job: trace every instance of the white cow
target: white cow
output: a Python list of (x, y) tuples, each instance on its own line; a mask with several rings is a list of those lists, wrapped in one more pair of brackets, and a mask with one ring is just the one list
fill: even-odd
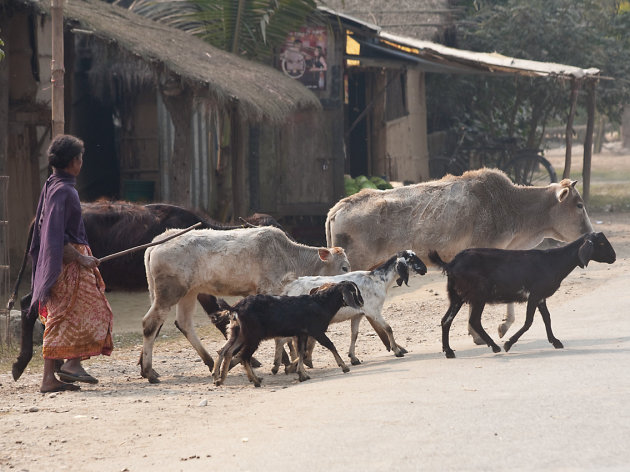
[[(566, 180), (543, 187), (515, 186), (503, 172), (491, 168), (465, 172), (461, 177), (447, 176), (442, 179), (383, 191), (368, 189), (340, 200), (328, 213), (326, 223), (327, 244), (343, 247), (354, 270), (366, 269), (391, 254), (406, 248), (413, 250), (422, 260), (428, 260), (428, 252), (435, 249), (446, 262), (463, 249), (475, 247), (488, 247), (506, 249), (531, 249), (548, 237), (563, 241), (572, 241), (593, 230), (582, 199), (575, 187), (576, 181)], [(514, 321), (514, 311), (510, 304), (506, 318), (499, 328), (499, 336), (503, 336)]]
[[(143, 348), (140, 360), (142, 375), (152, 383), (158, 382), (158, 374), (152, 369), (152, 354), (154, 341), (172, 306), (176, 305), (176, 325), (188, 339), (211, 371), (213, 367), (213, 360), (200, 342), (193, 327), (192, 318), (198, 292), (218, 296), (244, 296), (252, 294), (279, 294), (285, 282), (304, 275), (335, 275), (351, 271), (344, 249), (335, 247), (328, 249), (307, 246), (291, 241), (282, 230), (272, 227), (255, 228), (218, 231), (208, 229), (192, 231), (160, 245), (148, 248), (145, 253), (145, 266), (151, 302), (151, 306), (143, 319)], [(168, 230), (153, 240), (166, 238), (178, 230)]]

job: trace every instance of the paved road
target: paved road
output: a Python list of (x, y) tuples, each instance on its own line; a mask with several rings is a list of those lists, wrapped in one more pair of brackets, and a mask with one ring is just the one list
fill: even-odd
[[(543, 324), (538, 315), (530, 331), (508, 353), (492, 354), (488, 348), (473, 346), (468, 338), (461, 337), (451, 340), (458, 359), (445, 359), (435, 342), (407, 346), (411, 352), (400, 360), (385, 351), (343, 375), (337, 368), (317, 369), (308, 383), (296, 384), (264, 372), (265, 388), (256, 389), (235, 378), (229, 390), (211, 389), (202, 373), (183, 379), (178, 390), (174, 390), (175, 377), (157, 387), (136, 379), (137, 371), (122, 363), (131, 380), (117, 382), (116, 391), (107, 396), (111, 385), (82, 393), (72, 404), (64, 406), (61, 401), (75, 397), (43, 398), (37, 416), (14, 409), (0, 421), (4, 453), (18, 469), (37, 470), (44, 461), (51, 470), (128, 471), (160, 470), (281, 471), (505, 471), (557, 471), (630, 470), (630, 318), (628, 309), (630, 274), (627, 264), (611, 278), (605, 266), (576, 275), (587, 279), (572, 290), (572, 296), (549, 302), (555, 334), (565, 343), (565, 350), (554, 350), (546, 341)], [(182, 366), (191, 366), (194, 353), (185, 350), (169, 361), (181, 358)], [(197, 404), (206, 395), (208, 405), (201, 409)], [(27, 409), (19, 396), (11, 401)], [(69, 443), (58, 439), (75, 435)], [(55, 451), (54, 460), (45, 455)]]

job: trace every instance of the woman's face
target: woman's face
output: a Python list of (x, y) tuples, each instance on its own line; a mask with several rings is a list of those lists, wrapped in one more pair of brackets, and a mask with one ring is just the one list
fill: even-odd
[(84, 153), (81, 153), (71, 161), (67, 168), (66, 167), (65, 171), (76, 177), (77, 176), (79, 175), (82, 166), (83, 158), (82, 160), (83, 154)]

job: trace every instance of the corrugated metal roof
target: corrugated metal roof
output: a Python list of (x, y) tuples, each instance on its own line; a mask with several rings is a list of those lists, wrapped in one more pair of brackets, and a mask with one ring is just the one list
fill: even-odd
[(496, 52), (490, 53), (474, 52), (452, 48), (435, 43), (379, 31), (378, 38), (381, 44), (397, 49), (397, 45), (412, 49), (405, 51), (429, 61), (433, 60), (437, 63), (453, 66), (460, 65), (464, 67), (488, 72), (528, 76), (555, 76), (580, 79), (591, 76), (597, 76), (601, 71), (596, 68), (585, 69), (569, 65), (528, 60), (505, 56)]
[[(356, 34), (355, 39), (365, 46), (400, 59), (413, 62), (423, 69), (429, 72), (446, 73), (476, 73), (499, 74), (527, 76), (552, 76), (581, 79), (581, 78), (599, 76), (600, 70), (596, 68), (585, 69), (569, 65), (528, 60), (505, 56), (497, 52), (488, 53), (468, 51), (449, 47), (433, 42), (387, 32), (380, 26), (344, 13), (320, 6), (319, 9), (329, 15), (338, 17), (343, 23), (345, 27), (350, 29)], [(363, 38), (358, 38), (363, 32), (367, 36)]]

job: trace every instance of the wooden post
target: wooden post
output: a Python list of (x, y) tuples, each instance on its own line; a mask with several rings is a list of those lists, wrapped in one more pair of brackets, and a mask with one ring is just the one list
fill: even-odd
[(570, 102), (570, 109), (567, 121), (565, 133), (565, 141), (566, 145), (565, 156), (565, 162), (563, 174), (563, 179), (569, 178), (570, 175), (571, 165), (572, 139), (574, 118), (576, 110), (576, 106), (580, 81), (574, 78), (572, 78), (572, 84)]
[(64, 0), (51, 0), (52, 34), (52, 50), (51, 73), (52, 97), (52, 134), (53, 138), (58, 135), (64, 133), (65, 126), (64, 111), (64, 59), (63, 36), (63, 4)]
[(590, 197), (591, 164), (593, 141), (593, 135), (595, 116), (595, 106), (596, 102), (595, 91), (595, 80), (589, 80), (587, 84), (587, 125), (585, 138), (584, 142), (583, 171), (582, 175), (583, 179), (583, 198), (587, 205)]

